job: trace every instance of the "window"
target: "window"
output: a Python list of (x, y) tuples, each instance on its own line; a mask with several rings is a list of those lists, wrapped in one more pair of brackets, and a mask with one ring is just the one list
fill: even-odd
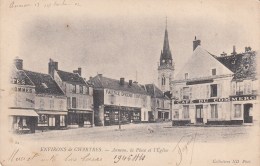
[(147, 107), (147, 100), (145, 96), (142, 100), (142, 103), (143, 107)]
[(91, 87), (87, 88), (89, 89), (89, 93), (88, 94), (92, 96), (93, 94), (93, 88)]
[(188, 106), (183, 106), (183, 119), (188, 119), (189, 117), (189, 106), (187, 105)]
[(79, 87), (79, 93), (83, 94), (83, 86), (81, 84)]
[(61, 115), (60, 118), (60, 126), (65, 126), (65, 116)]
[(72, 97), (72, 108), (76, 108), (76, 97)]
[(218, 117), (218, 113), (217, 104), (213, 104), (209, 105), (211, 106), (211, 118), (213, 119), (217, 119)]
[(213, 76), (216, 75), (216, 68), (215, 68), (211, 70)]
[(243, 95), (244, 93), (243, 94), (244, 86), (244, 82), (237, 82), (237, 86), (236, 95)]
[(163, 75), (162, 80), (162, 85), (165, 85), (165, 77)]
[(189, 99), (190, 94), (189, 89), (189, 87), (183, 87), (183, 99)]
[(210, 97), (217, 97), (217, 84), (212, 84), (210, 85), (211, 89), (211, 93)]
[(185, 73), (185, 79), (188, 79), (188, 73)]
[(240, 118), (241, 116), (241, 104), (236, 104), (234, 105), (235, 109), (234, 116), (236, 118)]
[(49, 126), (55, 126), (55, 117), (54, 116), (50, 116), (49, 119)]
[(79, 93), (79, 85), (76, 85), (76, 93)]
[(84, 86), (82, 86), (83, 94), (86, 94), (86, 87)]
[(179, 111), (177, 109), (174, 113), (174, 119), (179, 119)]
[(59, 103), (59, 109), (62, 110), (63, 110), (64, 103), (63, 100), (60, 100)]
[(86, 94), (89, 95), (89, 87), (86, 87)]
[(76, 85), (72, 85), (72, 93), (76, 93)]
[(48, 116), (43, 114), (41, 115), (39, 115), (38, 120), (38, 126), (48, 126)]
[(44, 99), (40, 99), (40, 109), (43, 109), (44, 107)]
[(67, 97), (67, 108), (70, 108), (71, 106), (71, 102), (70, 97)]
[(53, 109), (54, 107), (54, 100), (52, 98), (50, 101), (50, 109)]
[(159, 100), (157, 100), (157, 107), (159, 108), (160, 107)]

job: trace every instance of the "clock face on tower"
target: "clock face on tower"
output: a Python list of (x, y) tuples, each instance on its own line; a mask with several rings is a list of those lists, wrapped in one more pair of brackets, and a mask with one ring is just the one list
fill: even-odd
[(163, 63), (165, 63), (165, 60), (162, 60)]

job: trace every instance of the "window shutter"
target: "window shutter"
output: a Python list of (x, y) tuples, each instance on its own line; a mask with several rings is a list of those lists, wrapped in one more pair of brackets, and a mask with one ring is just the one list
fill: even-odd
[(217, 84), (217, 96), (220, 97), (222, 96), (222, 92), (221, 94), (222, 90), (222, 84)]
[(207, 87), (206, 91), (206, 95), (208, 99), (210, 96), (210, 85), (207, 85), (206, 89)]
[(232, 94), (235, 95), (236, 95), (236, 83), (234, 82), (232, 82)]
[(247, 90), (248, 94), (251, 94), (252, 92), (252, 81), (250, 79), (248, 82), (248, 87), (247, 85), (248, 89)]
[(190, 101), (192, 98), (192, 87), (190, 87)]
[(183, 97), (183, 88), (181, 88), (180, 91), (180, 98), (182, 101)]

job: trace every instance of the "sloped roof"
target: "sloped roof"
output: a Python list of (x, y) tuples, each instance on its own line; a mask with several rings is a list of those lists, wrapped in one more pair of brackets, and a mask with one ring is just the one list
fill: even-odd
[(168, 59), (172, 60), (172, 55), (170, 49), (168, 37), (168, 32), (166, 28), (165, 32), (164, 39), (163, 49), (161, 55), (161, 59)]
[(24, 80), (24, 84), (22, 85), (27, 85), (34, 86), (34, 84), (28, 77), (23, 70), (19, 70), (14, 66), (11, 71), (11, 77), (12, 79), (15, 78), (19, 80)]
[(72, 84), (81, 85), (87, 85), (83, 78), (77, 73), (73, 73), (60, 70), (57, 70), (58, 75), (59, 75), (63, 82), (64, 81)]
[(233, 72), (234, 72), (234, 78), (232, 78), (236, 80), (245, 79), (256, 79), (257, 69), (256, 71), (257, 66), (256, 61), (256, 53), (255, 51), (251, 51), (249, 52), (232, 55), (219, 57), (216, 57), (216, 59), (228, 68)]
[(170, 99), (164, 95), (164, 94), (156, 85), (152, 84), (145, 84), (145, 88), (148, 93), (151, 97), (159, 98)]
[(35, 72), (24, 70), (24, 71), (26, 74), (34, 84), (36, 86), (35, 88), (36, 94), (41, 94), (58, 95), (64, 95), (64, 93), (60, 88), (58, 85), (50, 75), (41, 73)]
[(184, 80), (185, 78), (185, 73), (188, 73), (188, 79), (198, 79), (202, 78), (211, 77), (212, 76), (211, 69), (216, 69), (216, 75), (232, 75), (233, 73), (232, 71), (213, 57), (209, 52), (205, 50), (200, 46), (198, 46), (194, 51), (192, 56), (176, 76), (175, 79), (176, 80)]
[(132, 83), (131, 87), (128, 82), (124, 82), (124, 83), (122, 86), (119, 81), (119, 80), (109, 78), (101, 76), (102, 75), (98, 75), (94, 77), (89, 81), (94, 85), (94, 88), (100, 88), (105, 89), (103, 88), (118, 90), (125, 91), (133, 93), (143, 94), (148, 95), (144, 88), (139, 84), (135, 83)]

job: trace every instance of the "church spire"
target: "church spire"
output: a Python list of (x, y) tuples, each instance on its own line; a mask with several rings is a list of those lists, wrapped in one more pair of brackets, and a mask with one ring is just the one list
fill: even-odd
[(163, 48), (160, 59), (160, 65), (167, 64), (173, 65), (172, 64), (172, 57), (169, 44), (168, 34), (167, 25), (168, 27), (167, 22), (168, 24), (167, 20), (167, 16), (166, 18), (166, 23), (164, 39)]

